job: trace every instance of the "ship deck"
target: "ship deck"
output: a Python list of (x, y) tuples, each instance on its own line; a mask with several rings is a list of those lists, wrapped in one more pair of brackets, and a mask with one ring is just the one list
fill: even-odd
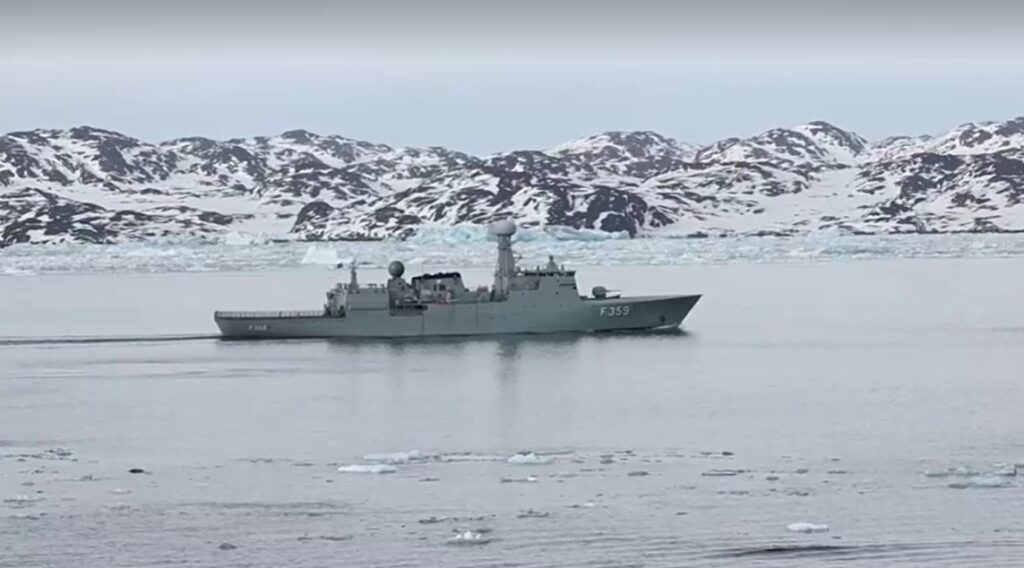
[(326, 316), (322, 310), (294, 310), (290, 311), (215, 311), (214, 315), (215, 319), (297, 319), (320, 318)]

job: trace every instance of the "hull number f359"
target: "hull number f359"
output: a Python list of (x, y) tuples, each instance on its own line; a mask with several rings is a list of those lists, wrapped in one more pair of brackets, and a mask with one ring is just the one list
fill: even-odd
[(599, 308), (599, 315), (606, 317), (619, 317), (629, 315), (630, 311), (630, 305), (617, 305), (615, 306), (604, 306)]

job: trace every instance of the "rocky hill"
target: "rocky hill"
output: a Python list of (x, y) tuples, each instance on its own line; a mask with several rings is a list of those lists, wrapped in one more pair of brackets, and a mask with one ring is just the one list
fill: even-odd
[(0, 137), (0, 244), (71, 242), (108, 243), (153, 239), (220, 239), (229, 232), (261, 234), (271, 238), (306, 240), (406, 238), (425, 226), (482, 224), (510, 216), (523, 226), (561, 226), (647, 236), (792, 235), (824, 230), (858, 233), (989, 232), (1024, 231), (1024, 119), (961, 125), (944, 134), (890, 138), (873, 142), (823, 121), (775, 129), (747, 138), (728, 138), (703, 147), (682, 143), (653, 132), (605, 132), (545, 150), (521, 150), (480, 157), (438, 147), (404, 148), (297, 130), (271, 136), (219, 141), (196, 137), (150, 143), (119, 133), (92, 127), (12, 132)]

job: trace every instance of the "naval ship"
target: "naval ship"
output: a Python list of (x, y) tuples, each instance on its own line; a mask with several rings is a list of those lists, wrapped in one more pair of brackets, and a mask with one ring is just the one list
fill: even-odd
[(326, 292), (327, 300), (321, 311), (216, 311), (213, 318), (225, 338), (387, 338), (622, 331), (677, 328), (700, 298), (700, 294), (626, 297), (611, 295), (603, 286), (595, 286), (589, 296), (579, 294), (574, 271), (557, 265), (550, 256), (547, 266), (530, 269), (517, 267), (511, 242), (517, 227), (510, 221), (501, 221), (490, 226), (489, 233), (497, 239), (498, 256), (493, 285), (467, 289), (459, 272), (427, 273), (404, 280), (404, 264), (396, 260), (388, 266), (389, 278), (385, 284), (359, 284), (354, 263), (350, 268), (350, 282), (337, 284)]

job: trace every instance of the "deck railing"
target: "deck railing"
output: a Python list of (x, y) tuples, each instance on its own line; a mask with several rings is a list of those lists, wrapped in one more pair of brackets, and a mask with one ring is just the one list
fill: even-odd
[(301, 318), (322, 317), (325, 312), (314, 310), (296, 311), (215, 311), (215, 318), (226, 319), (252, 319), (275, 318)]

